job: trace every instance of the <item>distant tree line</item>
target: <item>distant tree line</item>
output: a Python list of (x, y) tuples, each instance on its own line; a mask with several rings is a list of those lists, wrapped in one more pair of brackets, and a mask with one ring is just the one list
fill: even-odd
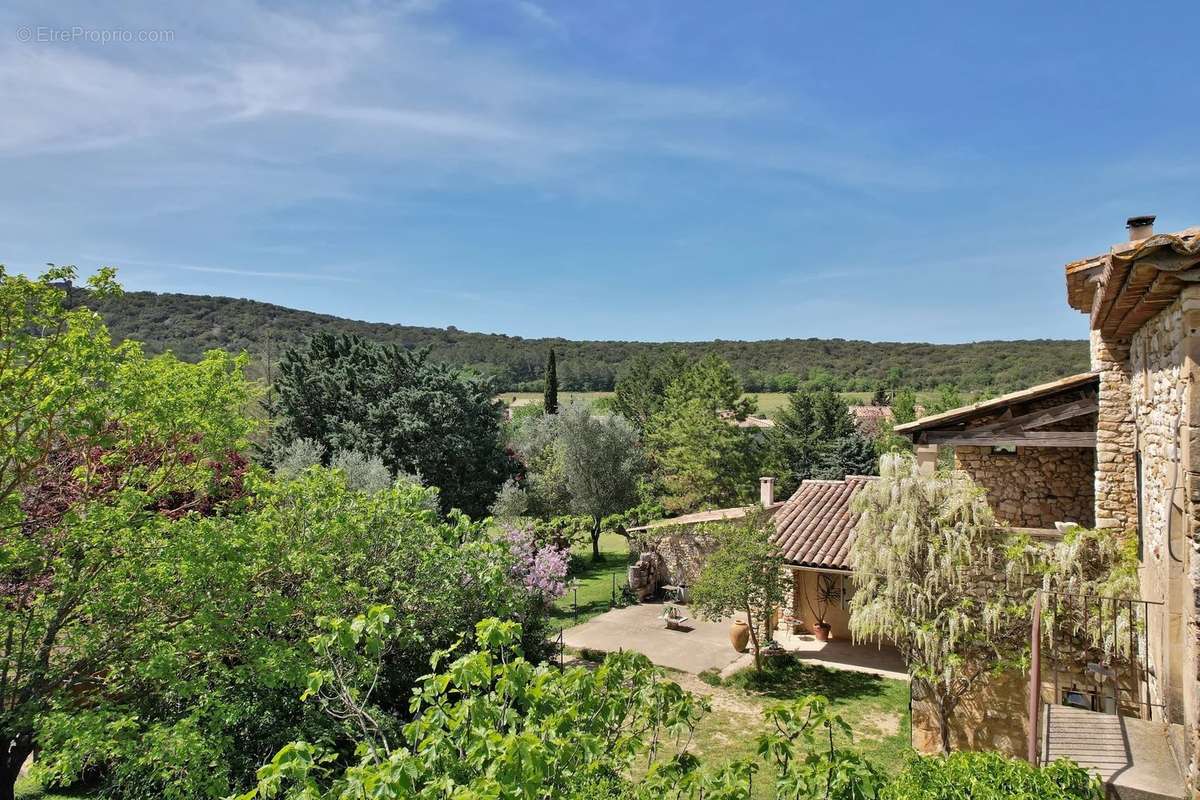
[[(711, 353), (728, 363), (746, 391), (792, 392), (804, 383), (819, 380), (840, 391), (872, 391), (883, 382), (928, 391), (946, 384), (967, 392), (999, 393), (1087, 370), (1087, 342), (1071, 340), (1030, 340), (942, 345), (918, 343), (878, 343), (839, 339), (791, 339), (756, 341), (718, 341), (662, 344), (620, 341), (580, 342), (464, 332), (451, 326), (446, 329), (354, 321), (250, 300), (194, 295), (133, 292), (117, 297), (94, 299), (89, 305), (99, 310), (114, 338), (141, 341), (149, 354), (169, 350), (182, 359), (196, 361), (209, 349), (250, 352), (252, 373), (266, 375), (268, 360), (322, 332), (357, 335), (375, 342), (408, 349), (429, 348), (429, 358), (489, 377), (501, 391), (543, 391), (548, 349), (555, 349), (557, 387), (564, 391), (612, 391), (636, 355), (657, 356), (676, 349), (693, 361)], [(72, 300), (80, 302), (86, 293), (76, 289)]]

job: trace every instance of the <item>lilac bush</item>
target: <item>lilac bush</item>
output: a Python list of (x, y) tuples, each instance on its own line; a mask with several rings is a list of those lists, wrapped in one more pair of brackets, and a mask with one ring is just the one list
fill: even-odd
[(536, 533), (529, 527), (514, 527), (506, 529), (504, 536), (513, 559), (512, 575), (529, 590), (540, 595), (547, 603), (564, 595), (566, 590), (566, 579), (570, 557), (567, 549), (558, 547), (549, 542), (540, 541)]

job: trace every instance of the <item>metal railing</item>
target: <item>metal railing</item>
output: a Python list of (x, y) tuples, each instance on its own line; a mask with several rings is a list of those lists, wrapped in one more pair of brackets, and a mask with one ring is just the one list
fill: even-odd
[[(1034, 598), (1031, 626), (1031, 655), (1029, 697), (1029, 759), (1037, 762), (1042, 737), (1038, 720), (1044, 703), (1061, 705), (1107, 714), (1130, 716), (1148, 720), (1167, 718), (1166, 694), (1161, 685), (1155, 693), (1150, 683), (1155, 673), (1151, 658), (1152, 627), (1160, 639), (1165, 633), (1162, 617), (1164, 611), (1162, 602), (1039, 589)], [(1166, 642), (1159, 641), (1161, 654)]]

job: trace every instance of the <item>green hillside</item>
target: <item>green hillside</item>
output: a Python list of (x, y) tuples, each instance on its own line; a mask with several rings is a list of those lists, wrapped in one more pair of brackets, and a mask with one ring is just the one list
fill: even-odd
[[(120, 298), (95, 304), (115, 337), (142, 340), (150, 352), (170, 351), (192, 360), (208, 349), (249, 350), (260, 372), (268, 351), (276, 359), (283, 348), (325, 328), (410, 347), (430, 347), (434, 358), (494, 376), (500, 390), (534, 389), (541, 376), (548, 347), (557, 349), (559, 382), (564, 390), (595, 391), (611, 389), (623, 365), (636, 354), (677, 347), (695, 355), (713, 351), (729, 361), (743, 378), (748, 391), (774, 391), (787, 388), (785, 375), (803, 378), (819, 371), (832, 375), (844, 391), (869, 390), (898, 368), (904, 384), (926, 390), (947, 382), (969, 391), (1005, 391), (1084, 371), (1088, 368), (1087, 343), (1073, 340), (988, 341), (963, 344), (883, 343), (837, 339), (796, 339), (662, 343), (536, 339), (435, 328), (355, 321), (251, 300), (209, 296), (131, 292)], [(73, 302), (88, 303), (87, 294), (75, 289)]]

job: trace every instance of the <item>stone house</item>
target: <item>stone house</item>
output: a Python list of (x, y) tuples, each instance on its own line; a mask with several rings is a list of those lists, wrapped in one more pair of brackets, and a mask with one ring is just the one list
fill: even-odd
[(851, 500), (860, 488), (876, 478), (869, 476), (848, 476), (842, 480), (805, 480), (787, 500), (777, 503), (774, 496), (774, 478), (760, 478), (760, 505), (709, 510), (667, 519), (629, 529), (628, 533), (637, 543), (637, 550), (657, 553), (663, 583), (686, 586), (694, 583), (713, 544), (697, 531), (698, 526), (741, 518), (762, 508), (776, 527), (771, 540), (779, 547), (792, 587), (790, 607), (781, 610), (781, 621), (795, 632), (811, 632), (819, 614), (831, 627), (830, 635), (836, 640), (849, 640), (849, 603), (853, 590), (849, 554), (858, 515), (851, 511)]
[[(1121, 714), (1103, 719), (1076, 717), (1079, 746), (1094, 746), (1105, 725), (1115, 725), (1113, 785), (1138, 772), (1138, 753), (1154, 746), (1145, 737), (1163, 737), (1191, 792), (1200, 787), (1200, 624), (1200, 387), (1200, 227), (1166, 235), (1153, 235), (1153, 217), (1130, 218), (1129, 239), (1100, 254), (1065, 265), (1067, 300), (1071, 307), (1089, 316), (1092, 371), (900, 426), (896, 430), (913, 438), (921, 465), (933, 470), (938, 446), (954, 448), (955, 463), (984, 486), (998, 519), (1010, 526), (1042, 529), (1067, 520), (1101, 529), (1137, 532), (1141, 596), (1146, 610), (1144, 640), (1135, 647), (1143, 665), (1147, 701), (1139, 722), (1120, 696), (1113, 702)], [(1166, 782), (1141, 796), (1181, 797)], [(1054, 717), (1045, 723), (1043, 747), (1053, 750)], [(1150, 782), (1174, 767), (1164, 763), (1145, 773)]]

